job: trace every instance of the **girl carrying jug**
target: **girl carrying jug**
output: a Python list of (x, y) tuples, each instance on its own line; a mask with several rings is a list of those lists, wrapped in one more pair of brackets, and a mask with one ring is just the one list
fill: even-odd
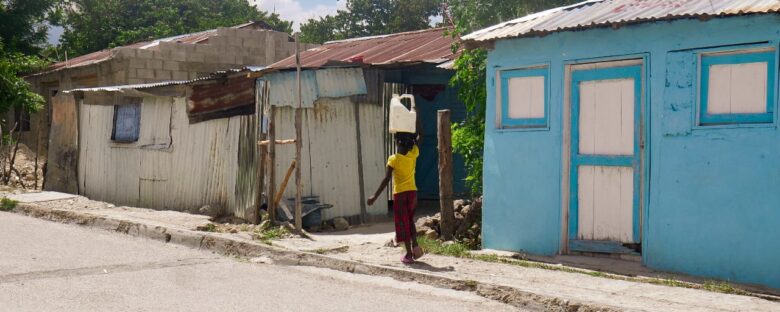
[(422, 251), (417, 242), (414, 214), (417, 203), (417, 189), (415, 180), (416, 162), (419, 152), (418, 144), (421, 144), (423, 134), (419, 116), (413, 103), (412, 110), (416, 116), (416, 133), (400, 132), (395, 133), (396, 154), (389, 156), (386, 168), (386, 174), (375, 194), (368, 199), (368, 205), (373, 205), (376, 200), (387, 186), (391, 178), (393, 182), (393, 208), (396, 237), (397, 242), (403, 242), (406, 253), (400, 260), (405, 264), (410, 264), (423, 255)]

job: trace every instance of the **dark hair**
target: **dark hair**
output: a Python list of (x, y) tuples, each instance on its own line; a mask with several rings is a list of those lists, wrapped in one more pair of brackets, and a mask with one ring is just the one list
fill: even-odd
[(416, 143), (416, 135), (412, 133), (400, 132), (395, 134), (395, 139), (397, 144), (407, 149), (412, 149), (413, 147)]

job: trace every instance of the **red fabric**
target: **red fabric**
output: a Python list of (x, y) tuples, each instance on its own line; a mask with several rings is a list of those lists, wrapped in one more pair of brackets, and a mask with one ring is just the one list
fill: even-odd
[(396, 236), (396, 242), (411, 242), (411, 239), (416, 239), (416, 231), (414, 219), (414, 212), (417, 204), (416, 191), (408, 191), (393, 195), (393, 206), (395, 226)]

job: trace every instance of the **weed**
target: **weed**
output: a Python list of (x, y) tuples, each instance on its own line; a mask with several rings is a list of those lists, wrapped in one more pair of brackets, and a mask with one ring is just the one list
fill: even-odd
[(458, 257), (469, 257), (469, 249), (465, 245), (456, 242), (454, 243), (445, 244), (437, 240), (434, 240), (423, 237), (418, 238), (418, 243), (423, 250), (427, 253), (449, 256)]
[(741, 294), (745, 292), (745, 291), (738, 289), (734, 288), (732, 285), (727, 282), (723, 281), (707, 281), (702, 285), (703, 289), (715, 292), (730, 294)]
[(260, 230), (256, 232), (253, 236), (254, 239), (259, 240), (268, 245), (272, 245), (272, 241), (280, 239), (285, 237), (290, 234), (288, 230), (284, 227), (281, 226), (277, 227), (271, 227), (264, 230)]
[(0, 211), (10, 211), (14, 209), (18, 203), (18, 201), (13, 200), (6, 197), (3, 197), (0, 201)]
[(213, 223), (209, 223), (207, 224), (202, 226), (198, 226), (197, 229), (197, 230), (201, 231), (210, 232), (217, 232), (217, 226)]
[(473, 280), (465, 280), (464, 283), (467, 287), (473, 288), (477, 286), (478, 284), (479, 283)]

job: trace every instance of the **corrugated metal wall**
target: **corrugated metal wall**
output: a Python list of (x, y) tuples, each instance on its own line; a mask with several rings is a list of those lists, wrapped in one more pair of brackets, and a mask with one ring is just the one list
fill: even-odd
[[(334, 207), (325, 211), (322, 218), (327, 219), (340, 216), (347, 217), (358, 216), (361, 212), (357, 151), (357, 135), (354, 106), (360, 105), (360, 119), (368, 122), (361, 122), (361, 136), (366, 198), (374, 192), (384, 174), (384, 135), (382, 106), (378, 104), (356, 104), (348, 97), (341, 98), (322, 98), (316, 101), (314, 109), (305, 109), (303, 121), (302, 175), (304, 195), (318, 195), (322, 202), (334, 205)], [(276, 139), (291, 139), (295, 137), (294, 120), (294, 109), (287, 107), (276, 107)], [(277, 186), (281, 183), (290, 164), (295, 157), (295, 146), (291, 145), (277, 145), (276, 158)], [(383, 195), (374, 206), (366, 208), (369, 215), (384, 215), (387, 211), (386, 199)], [(295, 183), (292, 177), (285, 192), (285, 197), (293, 197), (295, 193)]]
[(239, 134), (242, 127), (241, 119), (247, 116), (213, 120), (190, 125), (186, 115), (184, 98), (158, 97), (144, 98), (141, 111), (141, 136), (138, 142), (127, 144), (111, 142), (111, 135), (114, 106), (90, 102), (89, 96), (80, 104), (79, 125), (80, 138), (79, 173), (80, 190), (82, 194), (96, 200), (101, 200), (123, 205), (183, 211), (197, 211), (204, 203), (228, 213), (235, 207), (235, 186), (237, 182)]

